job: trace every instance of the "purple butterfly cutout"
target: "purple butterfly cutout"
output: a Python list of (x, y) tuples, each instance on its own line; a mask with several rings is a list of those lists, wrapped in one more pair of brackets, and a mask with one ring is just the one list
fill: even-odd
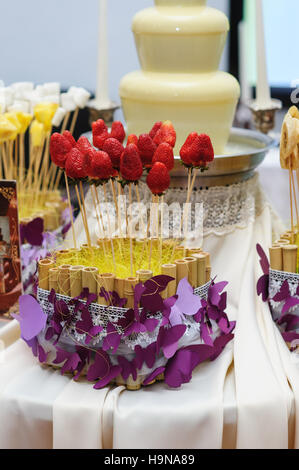
[(43, 242), (43, 240), (44, 224), (43, 219), (38, 217), (32, 221), (27, 224), (21, 224), (20, 227), (20, 233), (21, 243), (23, 244), (27, 242), (28, 243), (35, 246), (41, 246)]
[[(152, 278), (148, 280), (144, 283), (144, 288), (141, 295), (140, 299), (140, 303), (142, 307), (143, 307), (149, 312), (155, 313), (159, 311), (162, 311), (163, 307), (163, 300), (160, 294), (165, 290), (167, 286), (173, 279), (172, 277), (163, 275), (159, 275)], [(136, 293), (136, 287), (135, 290)]]
[(228, 282), (221, 282), (217, 283), (212, 283), (210, 287), (209, 288), (208, 295), (209, 303), (214, 306), (218, 307), (222, 299), (221, 294), (220, 296), (221, 293), (228, 284)]
[(30, 295), (22, 295), (19, 299), (19, 306), (20, 314), (18, 315), (12, 314), (12, 317), (18, 320), (20, 324), (22, 338), (28, 341), (35, 337), (45, 328), (47, 320), (47, 316), (45, 315), (40, 305), (35, 298)]
[(278, 325), (286, 324), (285, 329), (286, 332), (293, 330), (297, 328), (299, 323), (299, 317), (296, 315), (291, 314), (287, 314), (283, 316), (277, 321)]
[(165, 371), (165, 367), (160, 367), (156, 369), (143, 381), (143, 385), (147, 385), (154, 381), (155, 380), (157, 376), (161, 375)]
[(156, 347), (156, 351), (158, 355), (161, 349), (162, 349), (164, 356), (169, 359), (169, 358), (173, 357), (177, 350), (179, 341), (186, 332), (186, 325), (177, 325), (170, 328), (162, 327), (160, 328), (157, 340)]
[(299, 299), (291, 296), (289, 285), (287, 280), (285, 280), (282, 285), (280, 290), (272, 299), (276, 302), (285, 302), (282, 309), (282, 314), (284, 314), (290, 310), (293, 307), (299, 304)]
[(267, 257), (261, 245), (257, 244), (256, 247), (258, 253), (260, 257), (260, 264), (263, 272), (263, 276), (258, 280), (257, 287), (257, 292), (258, 296), (262, 295), (262, 299), (265, 303), (269, 298), (269, 279), (270, 265)]
[(257, 244), (256, 247), (258, 253), (260, 257), (260, 264), (264, 275), (269, 275), (270, 269), (270, 264), (268, 259), (263, 249), (260, 244)]
[(98, 381), (94, 386), (95, 389), (99, 389), (104, 387), (108, 384), (121, 373), (121, 366), (112, 366), (108, 354), (104, 351), (99, 349), (96, 353), (94, 363), (89, 366), (87, 373), (87, 381)]
[(156, 358), (156, 341), (145, 348), (140, 347), (142, 346), (136, 345), (135, 348), (135, 356), (134, 360), (136, 367), (140, 370), (145, 362), (147, 366), (147, 367), (152, 368), (155, 362)]
[(130, 375), (132, 375), (133, 380), (136, 380), (137, 378), (137, 370), (133, 360), (132, 362), (131, 362), (126, 359), (126, 358), (122, 356), (118, 356), (118, 363), (121, 368), (121, 374), (124, 380), (127, 380)]
[(77, 352), (74, 353), (66, 351), (58, 347), (56, 347), (57, 352), (55, 360), (52, 362), (55, 364), (60, 364), (64, 363), (61, 369), (61, 373), (63, 376), (66, 372), (70, 372), (72, 373), (76, 371), (80, 362), (81, 362), (81, 358)]
[(206, 345), (200, 345), (196, 346), (192, 346), (180, 349), (175, 355), (167, 364), (165, 372), (165, 381), (170, 387), (174, 388), (178, 388), (185, 383), (189, 383), (192, 377), (192, 372), (200, 363), (205, 361), (211, 357), (214, 351), (214, 348)]
[(172, 326), (179, 325), (183, 323), (185, 319), (184, 316), (194, 316), (198, 312), (202, 305), (200, 297), (194, 294), (194, 290), (185, 277), (179, 283), (177, 290), (177, 300), (171, 308), (171, 312), (169, 317), (169, 321)]
[(262, 299), (264, 303), (265, 302), (268, 300), (269, 296), (269, 275), (265, 274), (258, 280), (257, 287), (257, 292), (258, 296), (262, 295)]
[(110, 349), (111, 349), (114, 354), (117, 350), (119, 346), (121, 340), (121, 336), (118, 332), (115, 326), (110, 322), (109, 322), (106, 329), (108, 335), (104, 338), (103, 343), (103, 350), (106, 351)]
[(94, 326), (92, 320), (91, 315), (86, 305), (82, 304), (83, 306), (82, 311), (81, 318), (76, 324), (76, 330), (78, 334), (82, 334), (86, 333), (86, 337), (85, 342), (86, 344), (90, 344), (91, 340), (98, 334), (102, 331), (103, 331), (103, 327), (99, 326)]
[(37, 337), (35, 337), (30, 340), (27, 340), (23, 338), (26, 343), (32, 350), (33, 355), (38, 358), (40, 363), (42, 363), (46, 362), (46, 361), (48, 354), (44, 349), (39, 343)]

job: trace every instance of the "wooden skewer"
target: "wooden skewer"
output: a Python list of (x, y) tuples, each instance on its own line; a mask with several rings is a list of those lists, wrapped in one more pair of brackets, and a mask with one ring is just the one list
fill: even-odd
[(299, 217), (298, 206), (297, 202), (296, 189), (295, 184), (293, 171), (291, 171), (291, 175), (292, 183), (294, 198), (296, 214), (297, 224), (297, 229), (299, 229)]
[(0, 179), (3, 179), (3, 171), (2, 167), (3, 157), (2, 151), (1, 151), (0, 166)]
[(4, 171), (5, 179), (10, 179), (9, 168), (7, 158), (8, 158), (7, 155), (4, 143), (2, 143), (1, 146), (1, 151), (3, 162)]
[[(118, 224), (120, 217), (119, 219), (119, 215), (118, 204), (116, 194), (114, 183), (111, 178), (110, 180), (111, 186), (113, 198), (115, 206), (117, 218), (117, 234), (118, 232)], [(121, 228), (120, 231), (121, 233)]]
[[(162, 267), (163, 247), (163, 231), (164, 213), (164, 206), (163, 208), (164, 202), (164, 196), (162, 196), (161, 199), (161, 209), (160, 234), (160, 255), (161, 265)], [(159, 203), (160, 205), (160, 200)]]
[[(119, 217), (118, 224), (120, 231), (120, 236), (123, 237), (122, 226), (121, 215), (119, 210)], [(121, 198), (119, 197), (123, 196), (123, 191), (120, 183), (118, 181), (117, 185), (118, 191), (118, 197)], [(126, 223), (127, 224), (127, 215), (125, 211)], [(127, 225), (126, 226), (127, 229)]]
[(44, 154), (43, 159), (43, 170), (42, 168), (43, 178), (42, 190), (44, 193), (47, 187), (48, 187), (49, 177), (48, 166), (49, 168), (49, 148), (50, 144), (51, 132), (49, 132), (46, 138), (46, 145)]
[(20, 184), (21, 188), (23, 188), (25, 183), (25, 179), (24, 175), (25, 171), (25, 145), (24, 138), (25, 140), (25, 135), (23, 132), (20, 136), (19, 134), (19, 143), (20, 161), (19, 176)]
[(86, 210), (84, 194), (82, 181), (81, 180), (79, 184), (82, 201), (82, 205), (85, 219), (86, 223), (87, 232), (88, 246), (91, 247), (91, 242), (89, 229), (88, 224), (87, 214)]
[(101, 212), (101, 207), (100, 203), (97, 189), (95, 185), (94, 186), (94, 191), (96, 198), (97, 205), (99, 212), (100, 217), (103, 229), (103, 234), (104, 238), (106, 238), (106, 234), (105, 225), (103, 219), (102, 210)]
[(110, 216), (109, 211), (107, 207), (107, 196), (106, 187), (106, 183), (103, 184), (104, 196), (105, 202), (107, 210), (107, 214), (108, 226), (109, 236), (111, 243), (111, 249), (113, 262), (114, 270), (114, 274), (116, 274), (116, 265), (114, 248), (113, 241), (112, 237), (111, 230)]
[[(151, 270), (152, 251), (153, 247), (153, 237), (152, 230), (150, 230), (150, 245), (149, 258), (148, 269)], [(154, 215), (153, 213), (154, 220), (152, 221), (154, 226), (153, 229), (154, 229), (154, 233), (156, 233), (156, 208), (154, 205)], [(152, 204), (155, 204), (156, 198), (156, 196), (152, 195)], [(150, 220), (152, 215), (153, 214), (150, 214)]]
[[(187, 193), (186, 205), (187, 205), (189, 204), (194, 186), (197, 175), (197, 170), (195, 170), (192, 181), (188, 190)], [(182, 227), (184, 222), (185, 222), (185, 213), (183, 210), (183, 217), (181, 217), (180, 228), (179, 232), (181, 232)], [(172, 258), (173, 260), (175, 250), (178, 245), (178, 241), (176, 239), (176, 242), (174, 244), (172, 254)], [(188, 206), (187, 207), (187, 219), (188, 221), (189, 210)], [(185, 235), (184, 233), (184, 237), (185, 239)]]
[(8, 144), (8, 148), (9, 162), (11, 170), (10, 174), (12, 179), (15, 179), (15, 164), (13, 154), (13, 141), (9, 141)]
[(55, 181), (57, 172), (57, 166), (52, 162), (51, 161), (50, 167), (48, 172), (49, 176), (49, 187), (50, 191), (53, 191)]
[(75, 233), (74, 223), (72, 206), (71, 201), (69, 188), (68, 179), (65, 171), (64, 173), (66, 188), (67, 192), (68, 202), (70, 213), (72, 229), (73, 241), (75, 250), (77, 247), (77, 243)]
[(86, 240), (88, 241), (88, 232), (86, 224), (85, 216), (81, 202), (80, 196), (77, 184), (75, 186), (76, 196), (77, 194), (77, 199), (79, 204), (81, 215), (83, 223), (86, 236)]
[(59, 170), (56, 176), (56, 180), (54, 186), (54, 191), (56, 191), (57, 190), (60, 183), (61, 178), (62, 174), (61, 170)]
[(294, 221), (293, 206), (292, 189), (292, 171), (290, 167), (289, 172), (289, 183), (290, 197), (290, 201), (291, 219), (291, 228), (293, 235), (294, 233)]
[(130, 221), (129, 226), (130, 234), (129, 232), (130, 244), (130, 264), (131, 276), (133, 276), (133, 252), (132, 233), (132, 183), (129, 183), (129, 195), (130, 213)]
[(74, 132), (77, 120), (79, 111), (79, 107), (77, 107), (75, 111), (74, 112), (74, 113), (71, 124), (70, 129), (70, 133), (73, 134)]
[(98, 209), (96, 201), (96, 197), (95, 195), (96, 189), (95, 185), (92, 185), (91, 190), (93, 201), (94, 206), (96, 214), (97, 222), (98, 222), (98, 226), (101, 237), (103, 249), (105, 255), (106, 257), (106, 250), (104, 240), (103, 240), (105, 237), (103, 223), (101, 227), (100, 218), (98, 213)]
[(39, 175), (42, 171), (42, 165), (41, 167), (44, 148), (46, 143), (46, 139), (44, 136), (41, 147), (32, 147), (32, 152), (34, 152), (36, 152), (36, 155), (33, 153), (30, 157), (31, 160), (33, 160), (34, 168), (34, 182), (33, 187), (36, 192), (38, 188)]
[[(140, 195), (139, 191), (138, 182), (135, 186), (135, 188), (137, 199), (138, 204), (140, 205), (141, 203)], [(143, 236), (147, 237), (147, 234), (145, 234), (145, 226), (142, 215), (141, 213), (141, 221)]]
[(67, 124), (70, 116), (70, 112), (67, 112), (67, 113), (64, 118), (61, 129), (61, 134), (66, 130)]

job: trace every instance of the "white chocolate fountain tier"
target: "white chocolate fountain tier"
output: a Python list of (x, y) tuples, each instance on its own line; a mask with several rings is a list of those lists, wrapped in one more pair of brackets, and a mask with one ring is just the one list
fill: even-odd
[(172, 121), (177, 133), (176, 153), (178, 153), (189, 133), (195, 131), (210, 135), (216, 154), (223, 154), (230, 132), (238, 99), (240, 94), (240, 88), (236, 79), (225, 72), (219, 72), (195, 74), (174, 74), (142, 72), (138, 71), (125, 76), (121, 81), (120, 92), (128, 133), (138, 134), (149, 132), (154, 122), (168, 120)]
[(178, 153), (189, 133), (194, 131), (210, 134), (216, 154), (222, 154), (227, 143), (240, 91), (239, 83), (227, 73), (217, 72), (229, 27), (228, 19), (222, 12), (206, 6), (206, 0), (155, 0), (155, 7), (137, 13), (133, 21), (133, 29), (142, 71), (132, 73), (124, 77), (120, 85), (120, 96), (129, 133), (139, 134), (148, 132), (156, 121), (172, 120), (177, 133), (176, 153)]
[(132, 29), (135, 37), (135, 41), (141, 67), (144, 71), (174, 73), (195, 73), (217, 71), (225, 44), (229, 25), (228, 19), (221, 11), (205, 6), (206, 1), (196, 0), (156, 0), (157, 7), (144, 10), (134, 16)]

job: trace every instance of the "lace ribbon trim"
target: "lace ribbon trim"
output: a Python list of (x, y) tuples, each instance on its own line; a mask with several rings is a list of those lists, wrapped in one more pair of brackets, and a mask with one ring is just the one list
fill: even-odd
[[(194, 189), (191, 199), (192, 209), (192, 225), (194, 222), (194, 216), (195, 212), (194, 205), (197, 203), (203, 203), (203, 234), (206, 236), (213, 234), (217, 236), (223, 236), (233, 232), (237, 229), (244, 229), (259, 216), (268, 204), (267, 199), (260, 186), (257, 172), (253, 177), (246, 181), (228, 186), (213, 187), (206, 189)], [(170, 188), (164, 197), (164, 202), (168, 204), (179, 203), (182, 208), (186, 201), (186, 189), (178, 188)], [(142, 181), (139, 185), (140, 201), (149, 209), (151, 202), (151, 194), (146, 185)], [(89, 190), (86, 200), (88, 215), (94, 219), (93, 223), (96, 227), (96, 214), (94, 209), (92, 196)], [(176, 227), (180, 225), (180, 218), (174, 219), (170, 221), (170, 226)], [(104, 201), (104, 194), (102, 189), (98, 188), (100, 201)], [(138, 218), (140, 211), (133, 209), (132, 216)], [(113, 199), (110, 191), (107, 191), (108, 202), (112, 202)], [(125, 187), (125, 195), (129, 190)]]

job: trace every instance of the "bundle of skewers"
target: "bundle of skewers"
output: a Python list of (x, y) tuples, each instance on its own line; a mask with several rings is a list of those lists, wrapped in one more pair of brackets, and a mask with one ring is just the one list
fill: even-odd
[(280, 161), (282, 169), (287, 170), (289, 174), (290, 211), (291, 215), (291, 225), (290, 230), (283, 233), (279, 239), (275, 241), (270, 249), (270, 263), (272, 270), (294, 273), (298, 273), (298, 241), (299, 219), (297, 196), (299, 181), (299, 112), (296, 106), (292, 106), (287, 113), (284, 119), (282, 127), (280, 149)]
[(32, 82), (19, 82), (7, 87), (0, 87), (0, 179), (17, 180), (20, 220), (24, 225), (38, 216), (44, 220), (45, 230), (54, 230), (59, 227), (61, 213), (65, 207), (58, 190), (61, 174), (51, 162), (49, 155), (49, 148), (50, 140), (53, 129), (60, 128), (62, 132), (68, 128), (72, 134), (77, 122), (79, 109), (84, 108), (90, 96), (88, 92), (82, 88), (72, 87), (65, 93), (61, 93), (59, 83), (46, 83), (35, 88)]
[[(50, 143), (50, 152), (53, 164), (57, 166), (64, 175), (68, 197), (70, 197), (70, 185), (74, 186), (80, 210), (87, 243), (80, 247), (77, 242), (74, 221), (72, 217), (73, 249), (60, 251), (53, 254), (52, 260), (40, 261), (39, 283), (46, 287), (54, 285), (67, 295), (73, 295), (71, 279), (76, 265), (76, 277), (87, 270), (93, 282), (88, 283), (94, 293), (99, 295), (97, 300), (106, 302), (100, 295), (102, 284), (101, 276), (110, 278), (109, 291), (116, 290), (121, 297), (124, 292), (124, 285), (126, 278), (131, 286), (159, 274), (171, 275), (173, 279), (173, 293), (182, 278), (187, 277), (194, 288), (203, 285), (210, 280), (211, 271), (209, 255), (203, 252), (201, 247), (187, 249), (184, 237), (173, 239), (165, 239), (163, 232), (163, 210), (164, 196), (170, 185), (171, 171), (174, 166), (174, 148), (176, 141), (176, 132), (171, 122), (158, 122), (148, 134), (137, 135), (129, 135), (124, 143), (126, 136), (123, 126), (120, 122), (113, 122), (110, 132), (102, 119), (92, 124), (93, 146), (85, 136), (76, 141), (68, 131), (53, 134)], [(188, 207), (198, 172), (205, 170), (214, 157), (213, 147), (210, 138), (206, 135), (199, 135), (195, 132), (189, 135), (180, 152), (181, 160), (188, 174), (188, 187), (186, 193), (186, 203)], [(132, 204), (141, 202), (138, 185), (142, 178), (146, 179), (147, 186), (152, 195), (151, 213), (147, 225), (141, 216), (138, 221), (141, 230), (137, 239), (132, 232), (133, 221)], [(85, 183), (89, 183), (98, 227), (99, 238), (96, 247), (92, 245), (85, 201), (84, 188)], [(103, 208), (108, 202), (108, 189), (112, 196), (117, 230), (112, 230), (111, 214), (109, 210), (104, 212)], [(119, 202), (120, 198), (128, 196), (129, 206), (122, 211)], [(67, 276), (66, 284), (58, 281), (61, 271)], [(180, 230), (184, 225), (187, 215), (185, 211), (181, 217)], [(79, 283), (79, 290), (85, 286)], [(102, 189), (100, 197), (98, 187)]]
[(270, 307), (271, 313), (274, 321), (280, 330), (283, 337), (291, 350), (297, 349), (299, 342), (299, 331), (298, 327), (299, 317), (299, 291), (298, 258), (298, 240), (299, 220), (297, 194), (299, 182), (299, 112), (296, 106), (292, 106), (289, 110), (285, 117), (282, 127), (280, 149), (280, 161), (282, 169), (287, 170), (289, 175), (290, 210), (291, 216), (291, 224), (290, 230), (284, 232), (279, 239), (274, 241), (272, 245), (269, 249), (269, 259), (260, 244), (257, 246), (261, 267), (264, 275), (259, 279), (257, 287), (258, 295), (261, 295), (264, 302), (268, 302)]

